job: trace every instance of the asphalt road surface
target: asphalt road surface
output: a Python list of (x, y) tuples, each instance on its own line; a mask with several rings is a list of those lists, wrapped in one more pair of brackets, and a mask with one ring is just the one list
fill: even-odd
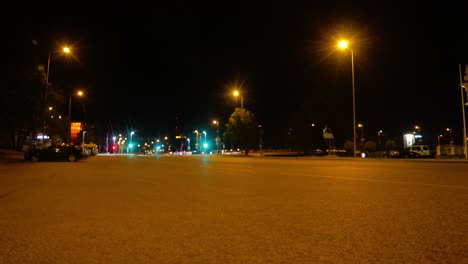
[(19, 162), (0, 164), (0, 264), (56, 263), (325, 263), (468, 263), (468, 163), (439, 161), (303, 158), (224, 157), (209, 156), (98, 156), (75, 162)]

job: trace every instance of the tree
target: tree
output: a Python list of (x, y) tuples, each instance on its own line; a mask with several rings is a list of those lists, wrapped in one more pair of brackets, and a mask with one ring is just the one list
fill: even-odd
[(364, 150), (370, 152), (375, 152), (377, 148), (377, 146), (376, 142), (372, 141), (367, 141), (364, 145)]
[(385, 144), (385, 148), (386, 150), (390, 150), (397, 149), (397, 145), (396, 141), (390, 139), (386, 141)]
[(230, 115), (229, 121), (226, 125), (226, 129), (224, 135), (225, 140), (231, 143), (231, 147), (235, 146), (240, 148), (244, 150), (247, 156), (249, 149), (256, 147), (259, 141), (258, 124), (253, 113), (243, 108), (236, 108), (234, 112)]
[(354, 150), (354, 142), (349, 140), (346, 140), (343, 147), (344, 149), (347, 153), (351, 153), (351, 155), (355, 155), (353, 154)]

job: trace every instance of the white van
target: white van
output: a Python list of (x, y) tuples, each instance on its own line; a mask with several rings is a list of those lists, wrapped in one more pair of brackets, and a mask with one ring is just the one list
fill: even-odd
[(95, 156), (98, 152), (98, 146), (95, 144), (89, 143), (91, 144), (82, 144), (81, 147), (83, 147), (85, 152), (85, 156)]
[(418, 145), (412, 145), (412, 146), (408, 148), (407, 153), (409, 157), (430, 157), (431, 155), (430, 149), (428, 145), (422, 145), (416, 144)]

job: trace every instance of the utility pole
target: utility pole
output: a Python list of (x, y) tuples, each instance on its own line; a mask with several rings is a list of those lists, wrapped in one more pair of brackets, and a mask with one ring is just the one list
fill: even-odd
[[(461, 64), (459, 64), (460, 87), (461, 97), (462, 110), (463, 128), (463, 138), (464, 154), (464, 158), (467, 159), (468, 159), (467, 145), (467, 136), (466, 125), (465, 108), (466, 104), (465, 102), (463, 90), (465, 89), (466, 91), (466, 87), (463, 81), (462, 74)], [(467, 65), (465, 65), (465, 73), (466, 71), (468, 76)], [(465, 76), (465, 81), (467, 77), (467, 76)], [(468, 91), (467, 94), (468, 96)]]
[(48, 96), (49, 76), (50, 64), (51, 56), (50, 52), (49, 50), (47, 64), (47, 69), (45, 79), (45, 85), (44, 104), (43, 125), (42, 138), (43, 148), (45, 148), (45, 137), (47, 124), (46, 123), (47, 118), (48, 100)]

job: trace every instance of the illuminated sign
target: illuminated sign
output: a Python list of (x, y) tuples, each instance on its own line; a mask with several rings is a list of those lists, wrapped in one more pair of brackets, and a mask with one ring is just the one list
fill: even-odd
[(78, 135), (80, 134), (82, 127), (82, 123), (80, 122), (71, 122), (70, 127), (70, 141), (73, 142), (79, 142), (79, 140)]
[(404, 141), (404, 148), (408, 148), (412, 146), (414, 143), (415, 145), (415, 135), (413, 134), (406, 134), (402, 137), (404, 138), (403, 143)]

